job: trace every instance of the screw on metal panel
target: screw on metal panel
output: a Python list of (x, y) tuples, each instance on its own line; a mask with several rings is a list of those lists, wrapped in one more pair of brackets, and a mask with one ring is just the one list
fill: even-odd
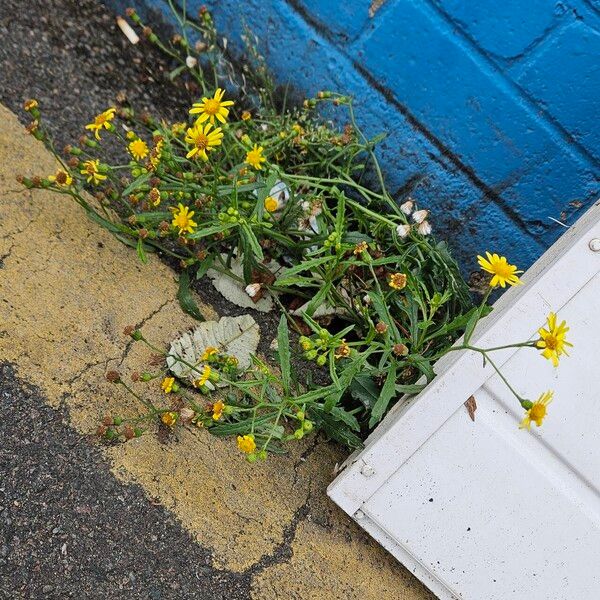
[(366, 518), (365, 517), (365, 515), (363, 511), (359, 509), (354, 514), (354, 518), (358, 520)]
[(589, 247), (592, 251), (596, 252), (600, 252), (600, 238), (592, 238), (589, 243)]
[(375, 469), (370, 465), (366, 463), (362, 466), (361, 471), (360, 471), (362, 475), (366, 477), (370, 477), (374, 475), (375, 473)]

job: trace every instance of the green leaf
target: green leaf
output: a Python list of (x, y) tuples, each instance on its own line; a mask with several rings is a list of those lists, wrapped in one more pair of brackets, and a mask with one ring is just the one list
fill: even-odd
[(135, 215), (135, 219), (136, 223), (158, 223), (164, 220), (169, 220), (172, 214), (164, 211), (154, 211), (152, 212), (140, 213)]
[(152, 174), (151, 173), (147, 173), (133, 180), (121, 193), (121, 198), (127, 198), (134, 190), (148, 182)]
[(200, 321), (205, 321), (205, 318), (200, 311), (191, 291), (190, 282), (190, 273), (188, 268), (181, 273), (179, 280), (179, 287), (177, 295), (182, 310), (196, 319)]
[(285, 394), (289, 394), (291, 386), (291, 371), (289, 334), (286, 316), (282, 313), (278, 327), (277, 334), (278, 348), (278, 352), (281, 372), (283, 389)]
[(358, 421), (355, 416), (351, 413), (345, 410), (339, 406), (333, 406), (330, 411), (330, 413), (336, 420), (341, 421), (350, 427), (351, 430), (356, 431), (360, 431), (360, 425)]
[(146, 264), (148, 259), (145, 253), (144, 248), (143, 239), (140, 237), (138, 240), (136, 247), (137, 254), (139, 258), (142, 263)]
[(171, 81), (175, 80), (177, 76), (179, 76), (187, 67), (186, 63), (177, 67), (171, 71), (170, 72), (168, 76)]
[(420, 393), (426, 386), (426, 384), (396, 384), (395, 388), (398, 393), (405, 394), (409, 394), (411, 395)]
[(380, 391), (371, 376), (366, 373), (359, 373), (352, 381), (350, 388), (350, 393), (353, 398), (358, 401), (370, 412), (378, 399)]
[(373, 427), (380, 421), (387, 410), (389, 404), (396, 392), (395, 385), (396, 387), (396, 367), (395, 363), (392, 363), (389, 370), (384, 384), (377, 400), (371, 412), (371, 416), (369, 422), (369, 428)]
[(192, 234), (188, 235), (188, 239), (198, 239), (202, 238), (229, 230), (236, 226), (238, 224), (226, 224), (224, 225), (216, 225), (197, 231)]
[(294, 283), (289, 283), (288, 280), (292, 280), (292, 277), (306, 270), (312, 269), (325, 263), (330, 261), (336, 258), (333, 256), (327, 256), (314, 259), (304, 260), (293, 267), (285, 269), (279, 278), (275, 282), (276, 285), (281, 286), (291, 285)]
[(254, 256), (258, 261), (262, 261), (264, 257), (263, 251), (255, 234), (251, 227), (247, 224), (243, 224), (241, 229), (248, 244)]
[(472, 313), (466, 325), (464, 335), (464, 343), (468, 344), (476, 326), (479, 321), (480, 317), (480, 312), (478, 308), (474, 308)]

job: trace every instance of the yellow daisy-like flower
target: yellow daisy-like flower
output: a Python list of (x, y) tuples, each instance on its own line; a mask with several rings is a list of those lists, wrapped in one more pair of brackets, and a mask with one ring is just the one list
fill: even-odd
[(145, 141), (138, 138), (131, 141), (128, 145), (128, 149), (133, 158), (139, 161), (144, 159), (149, 153), (149, 149)]
[(161, 387), (164, 392), (168, 394), (172, 392), (175, 381), (175, 378), (171, 377), (165, 377), (161, 383)]
[(572, 347), (573, 345), (565, 339), (566, 334), (569, 330), (564, 320), (559, 324), (557, 324), (557, 315), (552, 311), (547, 318), (547, 328), (542, 327), (538, 331), (540, 338), (536, 344), (538, 348), (543, 349), (542, 356), (551, 361), (555, 367), (559, 365), (559, 358), (562, 353), (568, 356), (565, 347)]
[(202, 123), (208, 120), (214, 125), (216, 119), (225, 124), (229, 113), (228, 107), (233, 105), (234, 101), (223, 100), (224, 92), (221, 88), (217, 88), (213, 97), (211, 98), (204, 97), (200, 103), (194, 103), (190, 110), (190, 114), (200, 114), (196, 123)]
[(515, 265), (509, 264), (506, 258), (494, 253), (486, 252), (487, 259), (482, 256), (478, 256), (478, 263), (483, 270), (493, 275), (490, 281), (489, 286), (494, 287), (500, 286), (504, 289), (507, 283), (512, 286), (522, 284), (517, 274), (522, 273)]
[(241, 119), (244, 121), (247, 121), (251, 119), (251, 113), (248, 111), (243, 111), (241, 115)]
[(79, 171), (82, 175), (86, 176), (87, 182), (96, 185), (102, 181), (107, 179), (107, 176), (99, 172), (99, 160), (88, 160), (83, 163), (83, 168)]
[(59, 169), (56, 174), (48, 177), (49, 181), (61, 187), (67, 187), (71, 185), (73, 181), (72, 176), (63, 170)]
[(201, 361), (206, 361), (210, 360), (211, 357), (215, 355), (219, 352), (218, 348), (210, 346), (205, 349), (205, 350), (201, 357)]
[(553, 400), (553, 391), (550, 390), (541, 394), (537, 401), (536, 400), (526, 412), (525, 416), (518, 427), (530, 430), (532, 421), (539, 427), (541, 426), (546, 415), (547, 411), (547, 405)]
[(194, 147), (187, 153), (186, 158), (191, 158), (197, 155), (204, 161), (208, 161), (207, 152), (213, 150), (215, 146), (221, 145), (223, 136), (222, 129), (218, 127), (211, 131), (213, 126), (210, 122), (204, 125), (200, 123), (196, 123), (193, 127), (188, 129), (185, 139), (186, 142)]
[(176, 412), (168, 411), (170, 412), (166, 412), (161, 415), (161, 420), (166, 426), (171, 427), (175, 427), (173, 426), (177, 423), (178, 417), (178, 413)]
[(248, 434), (250, 435), (237, 436), (237, 444), (239, 449), (243, 452), (247, 454), (253, 453), (256, 449), (256, 445), (253, 434)]
[(248, 151), (246, 157), (245, 162), (253, 167), (257, 170), (262, 170), (262, 163), (266, 162), (266, 158), (262, 154), (265, 148), (254, 143), (252, 150)]
[(402, 273), (394, 273), (389, 276), (388, 282), (389, 286), (396, 290), (401, 290), (405, 287), (407, 282), (407, 278), (406, 274)]
[(172, 225), (178, 228), (180, 236), (185, 232), (192, 233), (197, 226), (197, 223), (191, 220), (195, 213), (194, 211), (190, 211), (188, 207), (180, 203), (179, 202), (178, 208), (173, 215)]
[(112, 128), (111, 121), (115, 118), (116, 108), (110, 108), (105, 111), (101, 113), (94, 118), (94, 122), (86, 125), (85, 128), (86, 129), (93, 131), (95, 136), (97, 140), (101, 139), (99, 134), (102, 129), (106, 129), (108, 130)]
[(211, 367), (205, 364), (200, 375), (193, 383), (194, 387), (198, 388), (204, 386), (209, 379), (211, 372)]
[(219, 420), (222, 416), (225, 405), (223, 401), (219, 400), (213, 404), (212, 407), (213, 414), (212, 417), (215, 421)]
[(264, 204), (264, 206), (265, 210), (271, 213), (277, 211), (278, 207), (279, 207), (279, 203), (277, 199), (271, 196), (269, 196), (265, 199)]

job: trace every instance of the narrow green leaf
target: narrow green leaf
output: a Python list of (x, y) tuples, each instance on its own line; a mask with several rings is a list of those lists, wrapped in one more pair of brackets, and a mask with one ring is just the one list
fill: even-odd
[(191, 291), (190, 282), (190, 277), (189, 268), (181, 272), (179, 280), (179, 287), (177, 295), (182, 310), (196, 319), (200, 321), (205, 321), (204, 317), (200, 311)]
[(360, 402), (364, 406), (366, 410), (371, 411), (379, 396), (380, 391), (371, 376), (366, 373), (362, 373), (354, 377), (350, 386), (350, 393), (352, 397)]
[(396, 364), (391, 364), (386, 379), (379, 396), (371, 412), (371, 416), (369, 422), (369, 428), (373, 427), (380, 421), (387, 410), (389, 403), (395, 395), (396, 377)]
[(228, 224), (224, 225), (216, 225), (203, 229), (197, 231), (187, 236), (190, 239), (198, 239), (202, 238), (219, 233), (227, 231), (232, 228), (236, 226), (236, 224)]
[(472, 313), (466, 325), (464, 335), (464, 343), (468, 344), (478, 322), (480, 318), (480, 313), (478, 308), (474, 308)]
[(148, 259), (145, 253), (144, 248), (143, 239), (140, 237), (138, 240), (136, 247), (137, 254), (139, 258), (142, 263), (146, 264)]
[(282, 313), (277, 331), (278, 351), (284, 393), (289, 395), (291, 387), (291, 362), (290, 351), (289, 334), (286, 316)]

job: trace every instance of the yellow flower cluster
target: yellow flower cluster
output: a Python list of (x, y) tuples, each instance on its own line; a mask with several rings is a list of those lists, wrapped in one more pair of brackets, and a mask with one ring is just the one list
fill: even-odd
[[(535, 343), (536, 347), (542, 350), (541, 355), (552, 362), (553, 366), (557, 367), (559, 363), (559, 358), (562, 354), (568, 355), (566, 348), (574, 345), (566, 340), (566, 335), (569, 330), (565, 321), (558, 323), (556, 314), (551, 311), (546, 320), (546, 327), (539, 328), (538, 333), (540, 337)], [(492, 288), (499, 286), (503, 288), (507, 285), (514, 286), (522, 283), (518, 276), (522, 271), (518, 270), (516, 266), (509, 263), (506, 257), (494, 253), (486, 252), (486, 257), (478, 256), (478, 262), (482, 270), (492, 275), (489, 284)], [(535, 402), (521, 401), (526, 411), (525, 416), (521, 422), (520, 427), (530, 429), (532, 421), (540, 428), (547, 413), (547, 407), (553, 398), (553, 391), (549, 390), (541, 394)]]

